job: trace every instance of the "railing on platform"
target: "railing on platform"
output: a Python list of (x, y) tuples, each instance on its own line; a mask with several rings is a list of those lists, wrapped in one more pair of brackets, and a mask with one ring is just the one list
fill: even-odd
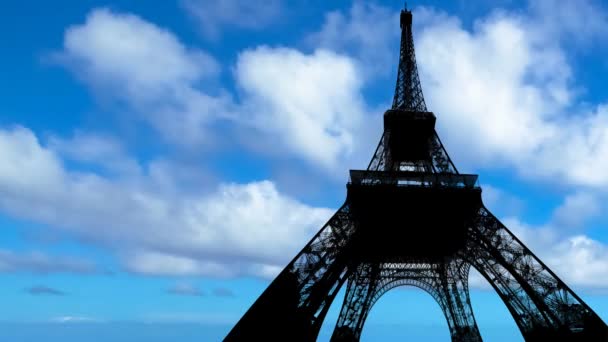
[(358, 170), (350, 170), (350, 179), (349, 184), (358, 185), (389, 185), (406, 186), (429, 187), (445, 187), (468, 188), (479, 188), (478, 181), (478, 175), (470, 174), (436, 173), (429, 173), (406, 171), (380, 171)]
[(385, 112), (384, 116), (400, 117), (404, 117), (412, 119), (436, 119), (436, 118), (433, 112), (429, 112), (413, 111), (398, 109), (390, 109)]

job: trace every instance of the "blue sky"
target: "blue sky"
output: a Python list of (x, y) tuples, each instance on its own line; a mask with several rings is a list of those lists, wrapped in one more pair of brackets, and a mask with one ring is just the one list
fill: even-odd
[[(1, 5), (0, 122), (0, 325), (8, 340), (37, 341), (43, 336), (48, 340), (76, 341), (98, 335), (100, 340), (161, 341), (176, 339), (216, 340), (221, 339), (279, 271), (344, 201), (348, 169), (365, 168), (381, 134), (382, 115), (392, 100), (399, 39), (398, 15), (402, 2), (267, 1), (263, 6), (251, 1), (182, 1), (176, 2), (88, 1), (68, 2), (5, 2)], [(439, 134), (460, 171), (480, 174), (484, 203), (592, 307), (608, 321), (608, 99), (604, 81), (608, 76), (608, 8), (601, 1), (497, 1), (412, 1), (418, 67), (427, 105), (437, 115)], [(403, 337), (448, 340), (447, 326), (437, 304), (421, 290), (406, 288), (389, 292), (373, 309), (362, 337), (368, 341)], [(490, 341), (513, 341), (520, 337), (507, 311), (485, 281), (471, 273), (472, 301), (483, 337)], [(339, 294), (321, 331), (326, 340), (336, 319), (341, 299)]]

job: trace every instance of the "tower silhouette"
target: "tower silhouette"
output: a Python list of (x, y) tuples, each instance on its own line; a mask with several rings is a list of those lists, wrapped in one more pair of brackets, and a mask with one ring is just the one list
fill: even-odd
[(367, 170), (351, 170), (345, 203), (274, 280), (228, 334), (225, 341), (314, 341), (329, 308), (343, 283), (347, 283), (345, 297), (331, 341), (358, 341), (367, 316), (374, 303), (386, 292), (398, 286), (411, 285), (425, 290), (438, 302), (447, 319), (452, 341), (482, 341), (469, 299), (468, 282), (469, 271), (472, 266), (487, 280), (507, 307), (526, 341), (608, 341), (608, 328), (601, 318), (494, 216), (483, 205), (476, 175), (459, 173), (447, 153), (435, 130), (435, 115), (427, 110), (418, 76), (412, 33), (412, 13), (405, 8), (400, 15), (401, 39), (398, 72), (392, 108), (384, 113), (384, 133)]

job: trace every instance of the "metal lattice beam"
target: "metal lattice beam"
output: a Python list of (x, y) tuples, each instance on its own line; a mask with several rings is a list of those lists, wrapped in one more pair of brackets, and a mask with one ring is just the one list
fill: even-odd
[(410, 11), (402, 11), (400, 16), (401, 34), (399, 61), (395, 91), (392, 108), (410, 111), (425, 112), (427, 111), (418, 74), (414, 47), (414, 43), (412, 31), (412, 15)]
[(459, 174), (435, 130), (435, 115), (427, 112), (417, 71), (411, 27), (412, 16), (410, 11), (401, 11), (401, 41), (398, 73), (393, 106), (384, 116), (385, 129), (367, 170), (352, 170), (346, 202), (284, 269), (263, 293), (226, 337), (225, 341), (314, 341), (331, 304), (342, 285), (347, 282), (346, 295), (332, 339), (336, 341), (358, 341), (366, 319), (372, 307), (383, 294), (398, 286), (407, 285), (417, 286), (432, 295), (445, 314), (453, 341), (481, 341), (469, 298), (468, 277), (470, 267), (477, 269), (493, 287), (508, 309), (526, 341), (608, 341), (608, 328), (598, 315), (483, 206), (476, 175)]

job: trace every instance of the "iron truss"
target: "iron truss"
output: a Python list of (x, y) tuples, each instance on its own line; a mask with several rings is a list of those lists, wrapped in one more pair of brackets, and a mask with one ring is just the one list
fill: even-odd
[(385, 130), (381, 137), (380, 141), (369, 164), (367, 169), (371, 171), (416, 171), (432, 173), (458, 173), (457, 169), (450, 158), (439, 137), (436, 132), (428, 138), (428, 145), (430, 150), (427, 158), (418, 160), (403, 161), (392, 158), (388, 143), (391, 132)]
[[(385, 129), (367, 170), (352, 170), (346, 202), (283, 270), (242, 317), (225, 339), (229, 341), (315, 341), (329, 308), (340, 288), (346, 283), (346, 294), (331, 341), (358, 341), (370, 310), (383, 294), (399, 286), (415, 286), (429, 293), (441, 307), (449, 326), (452, 341), (481, 341), (469, 297), (468, 278), (470, 267), (474, 268), (488, 281), (507, 307), (526, 341), (608, 341), (608, 327), (590, 307), (585, 303), (493, 215), (482, 204), (476, 175), (459, 174), (434, 128), (435, 115), (427, 111), (417, 71), (411, 27), (411, 11), (401, 11), (401, 40), (397, 83), (392, 107), (385, 115)], [(428, 239), (420, 249), (418, 241), (407, 241), (413, 237)], [(423, 230), (437, 230), (437, 237)]]
[(447, 320), (453, 341), (482, 341), (476, 324), (469, 298), (468, 285), (468, 275), (470, 265), (462, 260), (454, 259), (441, 263), (412, 262), (408, 260), (390, 263), (361, 263), (354, 271), (349, 278), (345, 299), (331, 341), (357, 341), (360, 336), (364, 322), (372, 307), (383, 294), (396, 287), (407, 285), (414, 286), (424, 290), (435, 299), (443, 311)]
[(226, 338), (226, 341), (269, 340), (314, 341), (329, 308), (341, 286), (348, 282), (344, 303), (331, 341), (358, 341), (366, 318), (372, 306), (387, 291), (402, 285), (416, 286), (428, 292), (438, 303), (445, 314), (453, 341), (481, 341), (470, 302), (467, 283), (469, 268), (473, 267), (487, 279), (507, 307), (526, 341), (607, 341), (608, 329), (600, 317), (548, 268), (484, 207), (480, 206), (467, 228), (466, 246), (451, 258), (439, 263), (409, 260), (405, 250), (403, 259), (386, 263), (364, 263), (356, 261), (359, 251), (352, 242), (358, 232), (347, 202), (279, 275), (246, 313)]
[(398, 69), (395, 92), (392, 107), (394, 109), (400, 109), (418, 112), (425, 112), (427, 111), (418, 74), (417, 68), (412, 30), (412, 16), (410, 11), (402, 11), (400, 19), (401, 33), (401, 39), (399, 60)]

